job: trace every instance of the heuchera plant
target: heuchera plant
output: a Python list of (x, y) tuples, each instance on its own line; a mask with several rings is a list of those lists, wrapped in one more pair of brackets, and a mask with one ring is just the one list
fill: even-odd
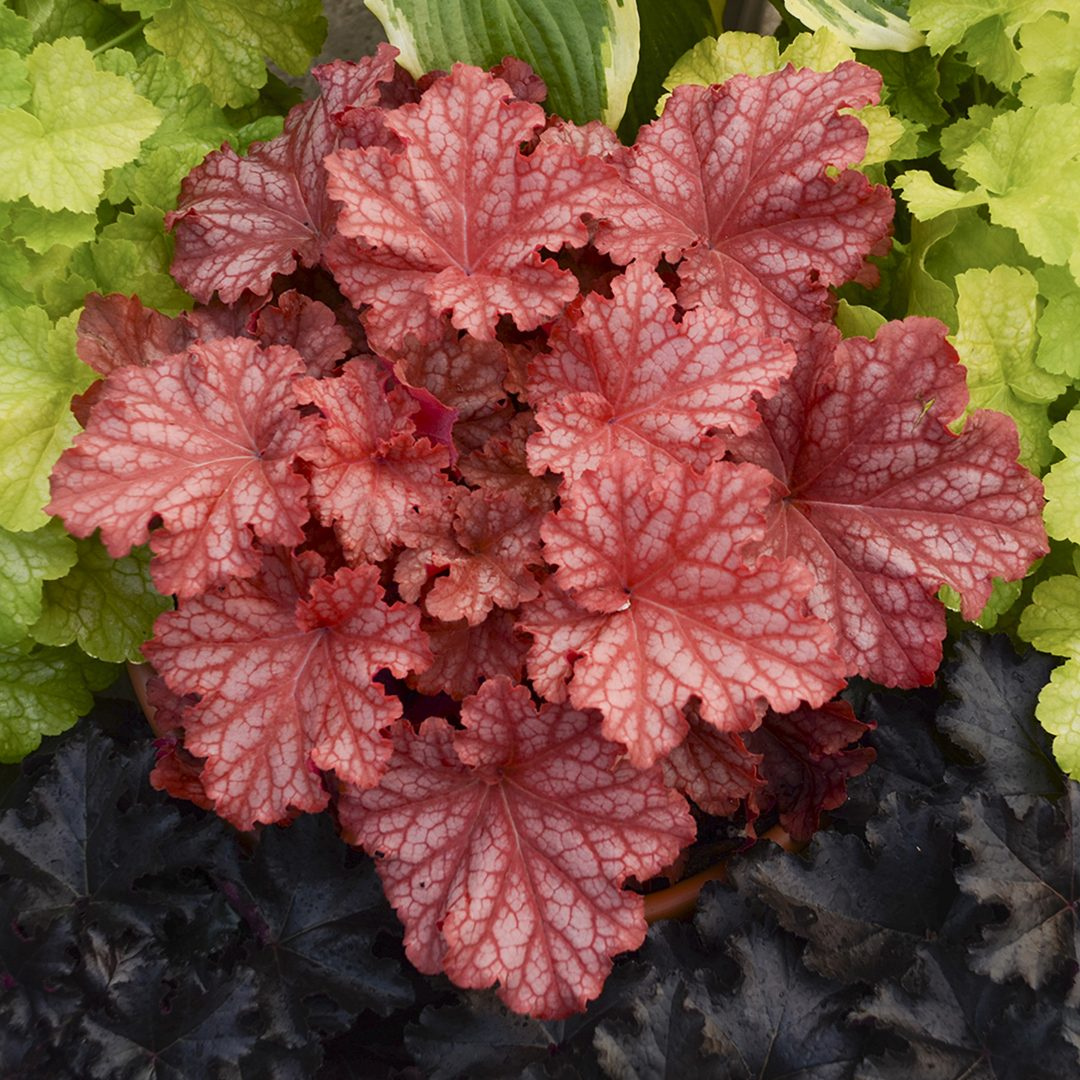
[(624, 887), (665, 870), (696, 832), (685, 796), (710, 812), (775, 810), (796, 835), (808, 835), (870, 753), (846, 750), (865, 728), (835, 696), (854, 673), (897, 687), (930, 682), (940, 658), (945, 619), (934, 593), (946, 582), (977, 611), (994, 575), (1018, 579), (1046, 549), (1040, 483), (1019, 464), (1015, 427), (999, 414), (976, 412), (959, 435), (950, 429), (968, 402), (962, 371), (941, 323), (920, 317), (882, 327), (875, 340), (838, 340), (830, 286), (871, 277), (866, 256), (888, 246), (892, 198), (858, 171), (867, 131), (848, 111), (875, 102), (881, 78), (857, 63), (679, 88), (630, 149), (604, 128), (545, 118), (535, 75), (513, 59), (488, 72), (462, 65), (412, 81), (383, 46), (375, 57), (316, 69), (323, 96), (293, 109), (280, 136), (243, 156), (217, 151), (186, 179), (174, 214), (176, 278), (202, 305), (170, 319), (125, 296), (93, 297), (80, 324), (80, 355), (107, 378), (88, 396), (86, 429), (55, 470), (50, 511), (118, 556), (150, 537), (153, 581), (178, 604), (159, 618), (145, 653), (157, 669), (158, 785), (212, 808), (242, 830), (334, 805), (344, 838), (374, 854), (415, 966), (472, 988), (494, 985), (511, 1008), (554, 1019), (597, 996), (615, 954), (639, 946), (645, 931), (642, 896)]

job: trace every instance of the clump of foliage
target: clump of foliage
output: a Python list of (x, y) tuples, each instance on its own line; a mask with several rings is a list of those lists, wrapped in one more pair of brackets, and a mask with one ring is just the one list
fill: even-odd
[[(1016, 426), (996, 412), (965, 413), (969, 390), (942, 323), (915, 317), (842, 341), (830, 287), (874, 277), (866, 257), (888, 249), (892, 197), (862, 171), (868, 130), (850, 111), (875, 105), (881, 76), (852, 61), (825, 72), (795, 67), (706, 87), (682, 85), (628, 149), (606, 128), (545, 117), (542, 85), (528, 66), (509, 58), (491, 72), (464, 65), (414, 81), (383, 46), (375, 57), (317, 68), (322, 95), (291, 110), (281, 134), (246, 153), (214, 152), (186, 178), (168, 223), (177, 238), (173, 275), (201, 305), (171, 318), (121, 294), (91, 298), (80, 324), (80, 355), (106, 378), (85, 400), (86, 428), (54, 469), (50, 507), (78, 537), (99, 533), (114, 558), (149, 540), (154, 584), (178, 598), (143, 651), (160, 673), (156, 782), (247, 828), (333, 807), (344, 837), (373, 854), (414, 965), (470, 988), (494, 985), (515, 1011), (565, 1018), (598, 994), (615, 956), (644, 939), (643, 899), (624, 885), (662, 872), (696, 833), (686, 796), (703, 808), (775, 808), (805, 834), (868, 757), (844, 749), (864, 729), (834, 696), (854, 674), (906, 688), (933, 680), (947, 624), (935, 593), (945, 582), (974, 616), (990, 595), (994, 575), (1017, 580), (1046, 549), (1040, 484), (1018, 461)], [(792, 772), (810, 762), (824, 778), (808, 803), (787, 798)]]
[(144, 779), (155, 755), (140, 716), (119, 723), (120, 703), (107, 700), (85, 728), (45, 744), (0, 806), (0, 916), (0, 1058), (13, 1080), (74, 1076), (83, 1078), (294, 1075), (320, 1080), (353, 1078), (616, 1078), (675, 1069), (732, 1080), (802, 1071), (833, 1079), (969, 1073), (997, 1080), (1056, 1080), (1078, 1069), (1076, 881), (1080, 880), (1076, 785), (1064, 782), (1031, 710), (1054, 662), (1032, 651), (1018, 657), (1006, 637), (972, 633), (956, 643), (935, 689), (848, 692), (859, 713), (877, 725), (866, 739), (877, 755), (875, 767), (851, 783), (850, 798), (799, 857), (764, 844), (733, 860), (730, 884), (706, 889), (692, 922), (654, 924), (639, 953), (619, 958), (600, 998), (582, 1014), (554, 1022), (522, 1018), (487, 995), (416, 975), (405, 960), (400, 929), (380, 891), (372, 860), (339, 842), (326, 816), (304, 816), (287, 829), (264, 829), (254, 846), (215, 816), (151, 790)]
[(161, 312), (174, 316), (193, 302), (168, 275), (173, 244), (163, 227), (163, 215), (174, 206), (183, 175), (226, 140), (238, 149), (276, 134), (294, 94), (266, 71), (267, 56), (293, 72), (304, 72), (326, 33), (318, 0), (276, 0), (253, 7), (226, 0), (158, 0), (109, 4), (82, 0), (15, 2), (0, 7), (0, 136), (5, 148), (0, 194), (0, 761), (17, 761), (37, 745), (43, 734), (61, 731), (92, 706), (91, 694), (116, 678), (116, 662), (136, 659), (157, 614), (171, 605), (150, 585), (144, 549), (113, 560), (94, 536), (75, 539), (45, 512), (50, 469), (81, 427), (69, 406), (97, 377), (76, 355), (76, 327), (84, 297), (90, 291), (134, 293)]

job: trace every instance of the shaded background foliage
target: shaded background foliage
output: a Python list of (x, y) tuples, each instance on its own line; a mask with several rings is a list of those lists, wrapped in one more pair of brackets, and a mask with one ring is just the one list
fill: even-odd
[(956, 643), (935, 687), (903, 693), (856, 687), (848, 692), (859, 716), (878, 725), (866, 738), (879, 755), (876, 766), (850, 784), (851, 797), (800, 856), (762, 842), (732, 861), (729, 885), (708, 885), (692, 921), (654, 924), (643, 950), (620, 959), (600, 998), (582, 1015), (549, 1024), (510, 1014), (489, 992), (460, 992), (445, 979), (420, 977), (404, 959), (400, 928), (383, 898), (370, 859), (342, 844), (326, 814), (239, 835), (212, 815), (154, 792), (145, 781), (155, 749), (133, 704), (103, 695), (92, 715), (5, 774), (0, 815), (0, 1056), (6, 1077), (316, 1077), (320, 1078), (647, 1077), (677, 1073), (734, 1078), (796, 1076), (820, 1080), (964, 1076), (1025, 1080), (1073, 1075), (1080, 1066), (1076, 901), (1080, 896), (1080, 849), (1074, 844), (1080, 789), (1054, 768), (1046, 734), (1031, 721), (1033, 703), (1055, 661), (1032, 651), (1019, 657), (1006, 637), (971, 632)]

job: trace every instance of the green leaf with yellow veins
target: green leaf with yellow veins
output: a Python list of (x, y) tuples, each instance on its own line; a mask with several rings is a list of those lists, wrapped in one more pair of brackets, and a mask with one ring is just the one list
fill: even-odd
[(9, 108), (23, 105), (30, 97), (30, 88), (28, 67), (25, 59), (12, 49), (0, 48), (0, 108)]
[(1055, 11), (1024, 27), (1020, 34), (1020, 60), (1028, 74), (1020, 84), (1019, 96), (1022, 103), (1029, 106), (1069, 102), (1080, 103), (1080, 5), (1070, 17)]
[(1043, 267), (1036, 271), (1041, 294), (1046, 302), (1038, 321), (1039, 345), (1035, 361), (1046, 371), (1067, 376), (1075, 381), (1080, 379), (1080, 287), (1069, 272), (1060, 267)]
[(99, 65), (127, 76), (137, 92), (150, 101), (161, 111), (163, 119), (156, 131), (144, 142), (138, 159), (110, 172), (106, 194), (110, 201), (119, 203), (129, 199), (165, 209), (175, 207), (181, 179), (210, 152), (233, 134), (233, 128), (222, 110), (213, 103), (208, 88), (199, 84), (193, 84), (177, 62), (156, 52), (135, 67), (129, 53), (116, 48), (99, 59)]
[(1013, 416), (1020, 434), (1021, 462), (1038, 474), (1053, 456), (1049, 438), (1050, 420), (1045, 406), (1056, 399), (1068, 386), (1068, 381), (1043, 371), (1035, 363), (1038, 284), (1033, 275), (1023, 269), (1000, 265), (989, 271), (975, 268), (956, 277), (958, 330), (952, 340), (966, 369), (970, 401), (968, 411), (987, 407)]
[(95, 238), (98, 222), (97, 215), (93, 213), (79, 214), (66, 210), (45, 210), (24, 199), (12, 207), (10, 231), (13, 236), (22, 240), (31, 251), (42, 254), (58, 243), (72, 248)]
[(997, 117), (989, 128), (977, 137), (962, 156), (960, 166), (985, 192), (992, 222), (1015, 229), (1028, 252), (1054, 265), (1068, 265), (1074, 277), (1080, 280), (1080, 106), (1073, 104), (1054, 104), (1035, 108), (1027, 107)]
[(1077, 497), (1080, 483), (1080, 410), (1076, 410), (1050, 430), (1050, 437), (1054, 445), (1063, 452), (1065, 458), (1055, 463), (1044, 478), (1046, 503), (1044, 518), (1048, 534), (1054, 538), (1080, 541), (1080, 501)]
[(172, 599), (164, 597), (151, 585), (148, 570), (150, 554), (146, 547), (136, 548), (129, 555), (113, 560), (96, 537), (78, 541), (78, 562), (67, 576), (49, 582), (44, 586), (42, 615), (29, 630), (34, 639), (44, 644), (63, 645), (75, 642), (89, 655), (108, 661), (142, 661), (140, 646), (151, 636), (154, 621), (158, 614), (173, 607)]
[(172, 315), (191, 307), (192, 299), (177, 286), (168, 272), (173, 252), (173, 239), (163, 228), (163, 210), (148, 206), (138, 206), (132, 214), (121, 214), (116, 221), (105, 227), (96, 241), (75, 251), (68, 266), (69, 280), (46, 290), (46, 296), (54, 303), (65, 297), (96, 290), (104, 294), (111, 292), (136, 293), (143, 303)]
[(36, 530), (49, 520), (42, 508), (49, 500), (49, 474), (60, 453), (68, 446), (80, 429), (69, 407), (72, 396), (85, 390), (97, 375), (75, 355), (76, 317), (71, 315), (53, 326), (45, 312), (38, 308), (22, 308), (0, 313), (0, 527), (16, 531)]
[(67, 535), (59, 521), (53, 518), (43, 528), (30, 532), (11, 532), (0, 528), (0, 645), (12, 645), (26, 637), (28, 629), (41, 615), (43, 582), (63, 577), (77, 560), (75, 541)]
[(1025, 24), (1038, 20), (1047, 11), (1059, 8), (1062, 0), (910, 0), (909, 19), (914, 27), (925, 32), (928, 45), (934, 53), (940, 54), (952, 47), (965, 54), (970, 64), (982, 75), (1007, 90), (1025, 73), (1013, 38)]
[(1040, 694), (1036, 710), (1036, 717), (1047, 732), (1054, 736), (1053, 749), (1056, 760), (1063, 770), (1074, 779), (1080, 779), (1080, 660), (1071, 659), (1051, 672), (1049, 681)]
[(35, 204), (50, 210), (66, 209), (81, 213), (93, 212), (101, 198), (106, 170), (134, 159), (142, 141), (156, 129), (161, 115), (153, 105), (135, 93), (128, 80), (97, 69), (88, 48), (76, 38), (61, 38), (52, 44), (40, 43), (27, 60), (32, 95), (25, 108), (0, 110), (0, 142), (5, 148), (5, 166), (0, 172), (0, 199), (12, 201), (27, 195)]
[(116, 676), (116, 667), (88, 657), (75, 647), (59, 648), (37, 646), (31, 649), (16, 647), (0, 648), (0, 762), (17, 762), (38, 747), (43, 736), (59, 734), (71, 727), (80, 716), (88, 712), (93, 704), (93, 693), (108, 686)]
[(246, 0), (173, 0), (167, 7), (157, 11), (144, 32), (147, 41), (161, 52), (176, 59), (189, 75), (209, 88), (215, 104), (237, 106), (254, 101), (267, 79), (266, 59), (297, 76), (305, 73), (312, 58), (319, 52), (326, 34), (326, 19), (322, 16), (320, 0), (266, 0), (254, 4)]

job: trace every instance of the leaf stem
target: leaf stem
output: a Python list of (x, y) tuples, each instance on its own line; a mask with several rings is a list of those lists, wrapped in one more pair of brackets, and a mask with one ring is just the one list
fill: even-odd
[(101, 45), (91, 51), (91, 55), (95, 57), (104, 52), (121, 44), (138, 33), (150, 22), (150, 18), (147, 17), (140, 20)]

